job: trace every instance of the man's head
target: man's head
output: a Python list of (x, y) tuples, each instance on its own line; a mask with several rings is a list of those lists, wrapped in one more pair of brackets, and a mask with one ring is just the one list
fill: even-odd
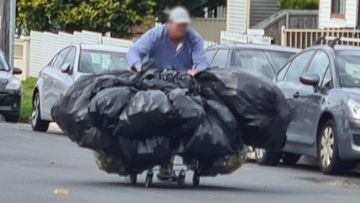
[(178, 40), (182, 40), (185, 36), (187, 32), (189, 26), (191, 22), (190, 16), (189, 13), (186, 8), (185, 8), (181, 6), (177, 6), (170, 11), (169, 16), (168, 25), (169, 23), (169, 34), (172, 39)]

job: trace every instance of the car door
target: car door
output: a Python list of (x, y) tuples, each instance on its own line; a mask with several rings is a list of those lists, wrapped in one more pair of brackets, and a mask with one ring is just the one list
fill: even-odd
[[(74, 82), (73, 73), (74, 65), (76, 54), (76, 48), (72, 47), (69, 52), (66, 58), (60, 67), (60, 68), (55, 69), (54, 72), (53, 79), (53, 96), (55, 101), (58, 101), (61, 97), (68, 89), (73, 83)], [(62, 72), (61, 67), (64, 65), (68, 65), (66, 64), (70, 65), (69, 71), (67, 72)]]
[(48, 102), (47, 102), (52, 93), (53, 83), (52, 79), (50, 76), (53, 67), (57, 59), (59, 54), (56, 54), (50, 62), (41, 72), (41, 77), (43, 81), (42, 86), (40, 89), (41, 90), (40, 94), (41, 106), (41, 115), (42, 119), (50, 120), (51, 119), (49, 113), (48, 112), (49, 107)]
[[(297, 106), (298, 110), (298, 119), (299, 125), (303, 130), (299, 132), (304, 139), (306, 139), (306, 144), (314, 146), (316, 143), (318, 120), (319, 122), (322, 112), (322, 105), (326, 100), (327, 91), (329, 87), (329, 73), (332, 71), (328, 71), (330, 68), (330, 61), (328, 56), (326, 52), (319, 50), (314, 56), (308, 68), (305, 72), (305, 74), (317, 74), (321, 80), (316, 88), (310, 85), (302, 85), (301, 89), (297, 92), (299, 97), (295, 99), (298, 104)], [(324, 77), (326, 81), (324, 83)], [(330, 72), (327, 74), (325, 73)]]
[(302, 89), (304, 85), (298, 80), (305, 70), (315, 51), (309, 50), (298, 55), (281, 70), (278, 75), (277, 82), (277, 86), (281, 89), (293, 110), (293, 118), (288, 128), (287, 135), (288, 142), (303, 143), (309, 142), (303, 139), (302, 134), (303, 129), (301, 123), (299, 115), (302, 112), (299, 112), (299, 103), (297, 102), (298, 96), (298, 92)]
[(54, 91), (55, 80), (57, 76), (55, 75), (59, 74), (60, 68), (69, 52), (71, 48), (69, 47), (64, 49), (58, 53), (56, 58), (52, 63), (50, 67), (46, 68), (43, 73), (44, 75), (44, 80), (43, 89), (44, 91), (42, 109), (42, 115), (49, 119), (51, 118), (51, 109), (57, 100), (55, 95), (57, 94)]

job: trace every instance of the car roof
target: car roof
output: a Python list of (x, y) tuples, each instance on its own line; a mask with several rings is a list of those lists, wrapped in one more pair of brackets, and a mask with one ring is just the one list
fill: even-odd
[(350, 46), (348, 46), (338, 45), (333, 48), (329, 47), (331, 46), (325, 45), (315, 45), (311, 47), (310, 47), (304, 50), (315, 49), (331, 50), (340, 51), (360, 51), (360, 47)]
[(82, 44), (78, 46), (80, 46), (81, 50), (90, 50), (101, 51), (114, 52), (127, 53), (129, 49), (128, 48), (113, 46), (106, 45), (92, 44)]
[(220, 44), (222, 45), (217, 45), (209, 47), (208, 49), (216, 49), (233, 48), (252, 49), (266, 50), (271, 51), (289, 52), (296, 53), (297, 53), (301, 50), (299, 49), (287, 47), (284, 47), (276, 45), (267, 45), (249, 44)]

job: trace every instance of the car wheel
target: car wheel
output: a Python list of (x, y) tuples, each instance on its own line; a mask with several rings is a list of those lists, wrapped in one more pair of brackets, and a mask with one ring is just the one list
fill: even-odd
[(41, 116), (40, 102), (40, 98), (39, 93), (36, 93), (33, 100), (32, 110), (32, 114), (31, 121), (33, 131), (47, 132), (49, 125), (49, 121), (46, 121), (42, 120), (40, 114)]
[(339, 156), (338, 149), (337, 138), (337, 134), (335, 128), (335, 124), (333, 120), (328, 120), (325, 124), (320, 132), (320, 134), (318, 144), (318, 153), (319, 165), (322, 172), (326, 174), (337, 174), (347, 172), (347, 170), (346, 163), (342, 162)]
[(286, 165), (291, 166), (296, 165), (299, 160), (300, 160), (301, 156), (301, 155), (294, 154), (290, 153), (284, 153), (282, 159), (282, 163)]
[(5, 121), (8, 122), (13, 123), (17, 123), (19, 121), (20, 115), (18, 114), (13, 114), (11, 115), (5, 115), (4, 118), (5, 116)]
[(279, 164), (282, 152), (271, 152), (264, 149), (262, 149), (256, 148), (255, 151), (256, 158), (256, 162), (260, 165), (271, 166), (275, 166)]

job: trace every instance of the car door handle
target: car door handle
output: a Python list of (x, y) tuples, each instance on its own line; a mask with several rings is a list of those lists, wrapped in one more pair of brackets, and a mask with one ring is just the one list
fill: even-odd
[(300, 93), (298, 92), (296, 92), (293, 96), (293, 98), (298, 99), (300, 97)]

